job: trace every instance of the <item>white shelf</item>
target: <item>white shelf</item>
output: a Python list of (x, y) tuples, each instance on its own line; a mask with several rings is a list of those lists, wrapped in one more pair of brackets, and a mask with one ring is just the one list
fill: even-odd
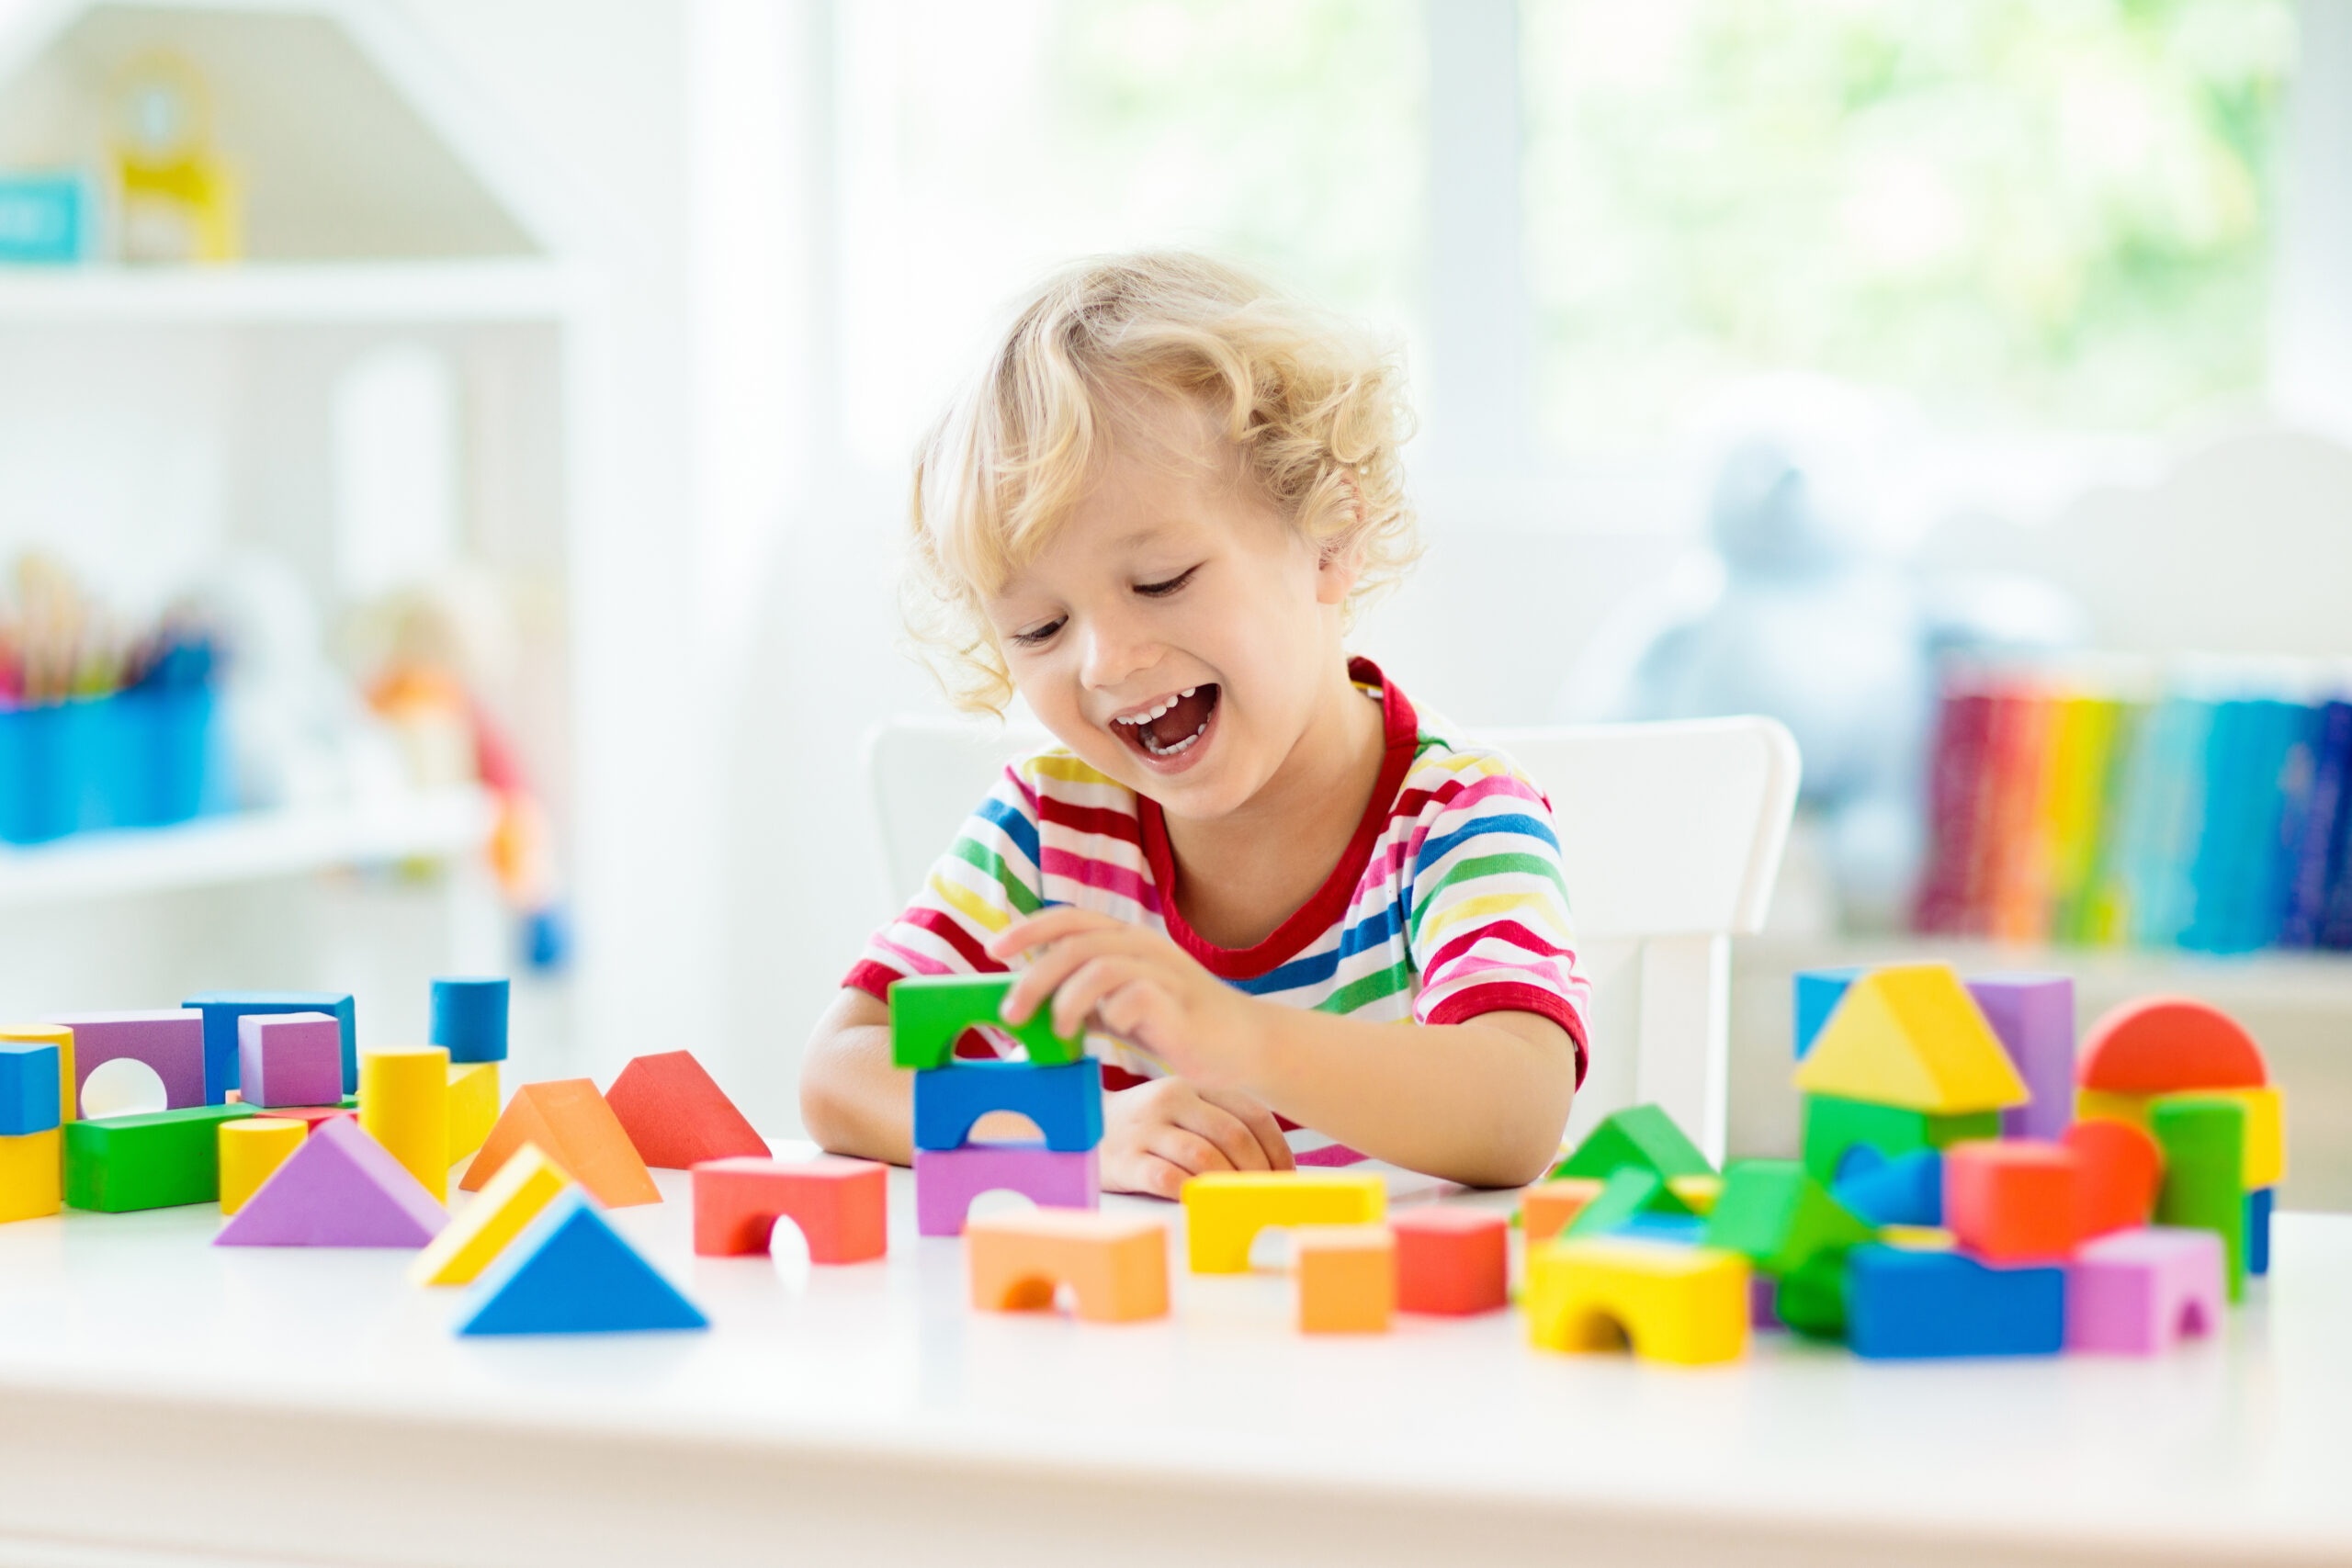
[(41, 846), (0, 849), (0, 909), (30, 908), (72, 901), (257, 881), (334, 868), (471, 853), (486, 843), (495, 807), (486, 791), (468, 786), (382, 802), (219, 816), (168, 828), (83, 834)]
[(449, 321), (555, 321), (570, 317), (582, 304), (585, 289), (575, 270), (533, 258), (366, 263), (270, 264), (147, 268), (106, 265), (83, 267), (0, 269), (0, 323), (392, 323)]

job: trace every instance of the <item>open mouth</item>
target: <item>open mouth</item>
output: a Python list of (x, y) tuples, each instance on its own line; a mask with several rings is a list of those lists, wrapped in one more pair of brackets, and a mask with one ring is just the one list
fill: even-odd
[(1170, 761), (1193, 750), (1205, 734), (1218, 701), (1219, 687), (1212, 683), (1188, 688), (1161, 701), (1156, 707), (1136, 716), (1113, 718), (1111, 728), (1127, 744), (1149, 758)]

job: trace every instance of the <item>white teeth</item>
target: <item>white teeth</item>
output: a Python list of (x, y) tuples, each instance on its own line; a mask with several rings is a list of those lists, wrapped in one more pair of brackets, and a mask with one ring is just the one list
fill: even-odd
[(1195, 695), (1197, 688), (1183, 688), (1179, 694), (1180, 698), (1184, 698), (1188, 699)]
[(1208, 727), (1208, 721), (1204, 719), (1192, 734), (1170, 745), (1163, 747), (1156, 744), (1149, 732), (1144, 732), (1140, 737), (1148, 752), (1156, 757), (1168, 757), (1179, 754), (1188, 750), (1198, 741)]

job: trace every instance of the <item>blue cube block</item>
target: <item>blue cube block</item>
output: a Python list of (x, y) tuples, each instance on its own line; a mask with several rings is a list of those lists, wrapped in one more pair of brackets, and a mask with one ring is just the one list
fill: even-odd
[(1850, 966), (1797, 972), (1794, 977), (1794, 1056), (1803, 1061), (1851, 982), (1868, 972), (1865, 966)]
[(1917, 1150), (1888, 1159), (1863, 1160), (1860, 1155), (1876, 1155), (1875, 1150), (1857, 1150), (1833, 1188), (1833, 1194), (1847, 1210), (1872, 1225), (1940, 1226), (1943, 1222), (1941, 1156), (1938, 1149)]
[(2246, 1220), (2245, 1228), (2246, 1273), (2256, 1276), (2267, 1275), (2269, 1263), (2271, 1219), (2274, 1206), (2275, 1190), (2270, 1188), (2249, 1190), (2246, 1195)]
[(1954, 1251), (1909, 1251), (1873, 1243), (1853, 1248), (1846, 1259), (1846, 1303), (1849, 1344), (1857, 1354), (1873, 1359), (2053, 1355), (2063, 1348), (2065, 1311), (2065, 1269), (2058, 1266), (1993, 1267)]
[(51, 1130), (62, 1124), (61, 1065), (59, 1049), (55, 1043), (25, 1041), (0, 1041), (0, 1136), (15, 1136)]
[(356, 1041), (356, 1010), (353, 994), (290, 991), (220, 991), (202, 992), (185, 999), (181, 1006), (202, 1013), (207, 1104), (224, 1104), (226, 1090), (241, 1088), (238, 1019), (247, 1015), (318, 1011), (335, 1017), (339, 1026), (342, 1077), (345, 1095), (357, 1089), (358, 1060)]
[(447, 1048), (453, 1065), (507, 1060), (510, 982), (506, 977), (439, 977), (432, 980), (429, 1043)]
[(985, 1113), (1001, 1111), (1021, 1113), (1036, 1125), (1048, 1150), (1077, 1153), (1097, 1146), (1102, 1135), (1102, 1096), (1099, 1061), (1089, 1056), (1068, 1064), (1046, 1066), (1016, 1062), (972, 1063), (915, 1071), (912, 1144), (919, 1149), (944, 1151), (963, 1147), (974, 1124)]
[(1703, 1244), (1706, 1221), (1698, 1215), (1642, 1212), (1634, 1214), (1606, 1234), (1695, 1247)]

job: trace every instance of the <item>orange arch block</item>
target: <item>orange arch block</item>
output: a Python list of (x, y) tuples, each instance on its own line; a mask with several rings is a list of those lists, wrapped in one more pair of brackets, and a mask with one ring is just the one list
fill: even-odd
[(2259, 1087), (2269, 1081), (2260, 1048), (2239, 1024), (2211, 1005), (2185, 997), (2154, 996), (2126, 1002), (2100, 1017), (2085, 1035), (2077, 1055), (2077, 1084), (2084, 1089), (2120, 1094), (2150, 1094), (2190, 1090)]
[(1167, 1227), (1157, 1221), (1080, 1210), (1039, 1208), (970, 1220), (965, 1231), (973, 1306), (983, 1311), (1050, 1309), (1058, 1285), (1072, 1286), (1080, 1319), (1097, 1322), (1127, 1322), (1163, 1316), (1169, 1312)]

